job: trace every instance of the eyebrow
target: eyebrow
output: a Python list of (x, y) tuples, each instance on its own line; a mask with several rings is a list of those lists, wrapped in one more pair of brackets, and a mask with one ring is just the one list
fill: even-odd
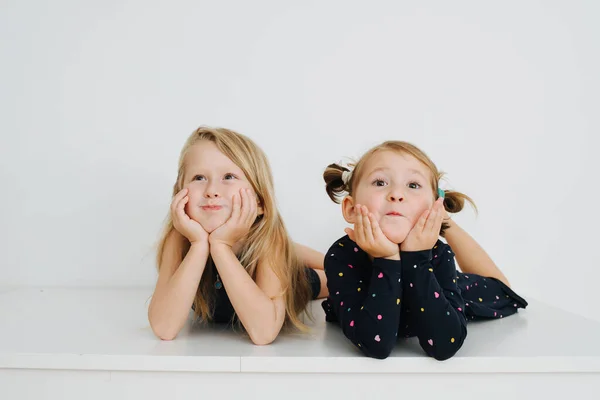
[[(370, 176), (377, 172), (380, 172), (391, 171), (391, 169), (386, 167), (379, 167), (370, 172), (368, 176)], [(413, 168), (409, 168), (408, 171), (409, 172), (413, 174), (420, 175), (424, 180), (428, 180), (427, 179), (423, 174), (422, 172), (418, 170)]]
[(423, 179), (427, 180), (427, 179), (424, 174), (420, 171), (416, 169), (410, 168), (409, 171), (410, 172), (414, 174), (420, 175)]
[[(194, 178), (195, 176), (200, 175), (206, 176), (206, 172), (207, 166), (202, 166), (195, 165), (191, 166), (187, 166), (185, 172), (184, 178), (189, 178), (183, 181), (188, 181)], [(239, 171), (234, 170), (233, 168), (229, 169), (224, 169), (221, 171), (217, 171), (223, 174), (233, 174), (237, 176), (241, 179), (245, 176), (242, 170), (238, 166)], [(204, 167), (204, 172), (203, 170)]]
[(391, 171), (391, 169), (386, 167), (380, 167), (371, 171), (367, 176), (370, 176), (377, 172), (380, 172)]

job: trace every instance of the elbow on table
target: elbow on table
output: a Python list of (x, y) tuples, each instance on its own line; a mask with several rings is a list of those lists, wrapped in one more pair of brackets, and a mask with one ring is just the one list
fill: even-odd
[(376, 342), (368, 346), (365, 345), (365, 343), (361, 343), (359, 347), (363, 352), (363, 353), (369, 357), (382, 360), (389, 357), (396, 343), (395, 341), (391, 341), (387, 343)]
[(249, 332), (250, 340), (251, 338), (252, 343), (259, 346), (263, 346), (271, 344), (276, 338), (277, 337), (277, 333), (272, 333), (263, 331), (261, 332)]
[(153, 326), (151, 325), (153, 332), (155, 336), (164, 341), (170, 341), (175, 339), (178, 333), (176, 330), (167, 328), (168, 327), (159, 327)]

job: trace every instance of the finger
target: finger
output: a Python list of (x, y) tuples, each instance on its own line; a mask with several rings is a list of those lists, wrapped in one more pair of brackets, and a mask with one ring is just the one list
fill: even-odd
[(350, 228), (345, 228), (344, 231), (349, 237), (350, 239), (356, 243), (355, 231)]
[(439, 230), (438, 221), (440, 221), (440, 217), (443, 218), (443, 198), (439, 198), (434, 204), (433, 209), (434, 209), (434, 213), (429, 217), (428, 225), (425, 229), (432, 232), (437, 228), (439, 233)]
[(441, 202), (442, 206), (442, 212), (443, 220), (447, 220), (451, 218), (450, 215), (446, 209), (444, 205), (444, 201), (443, 198)]
[(440, 230), (445, 217), (445, 210), (443, 205), (443, 201), (440, 202), (440, 203), (438, 215), (436, 221), (434, 225), (434, 230), (437, 232), (441, 231)]
[(178, 203), (175, 211), (175, 215), (178, 220), (178, 222), (182, 222), (187, 220), (189, 218), (185, 212), (185, 204), (187, 204), (189, 200), (189, 196), (184, 196)]
[(438, 204), (436, 201), (432, 207), (429, 214), (424, 227), (424, 231), (428, 232), (432, 230), (433, 228), (434, 222), (436, 221), (439, 211)]
[(425, 210), (415, 225), (414, 229), (418, 232), (422, 232), (424, 228), (425, 224), (430, 213), (430, 210)]
[[(367, 214), (363, 216), (364, 220), (364, 224), (365, 236), (368, 242), (372, 244), (375, 242), (371, 221), (370, 213), (367, 212)], [(365, 211), (367, 210), (365, 206)]]
[(174, 197), (174, 199), (180, 199), (184, 197), (188, 194), (189, 190), (187, 187), (183, 187)]
[(232, 211), (229, 219), (234, 221), (235, 222), (239, 218), (241, 211), (241, 198), (239, 193), (235, 193), (233, 196), (232, 207)]
[(378, 222), (375, 217), (371, 212), (369, 215), (371, 224), (372, 232), (373, 236), (376, 241), (380, 240), (383, 233), (380, 228)]
[(249, 199), (249, 210), (247, 222), (247, 225), (251, 226), (253, 224), (257, 217), (258, 213), (258, 200), (256, 196), (252, 191), (251, 189), (248, 189)]
[(180, 200), (186, 196), (188, 192), (188, 188), (184, 188), (178, 192), (173, 198), (171, 203), (171, 207), (173, 211), (176, 209), (178, 204)]
[(240, 199), (240, 213), (238, 216), (238, 222), (245, 221), (245, 220), (247, 216), (247, 211), (249, 203), (246, 189), (242, 189), (239, 191)]
[(356, 210), (356, 214), (355, 229), (354, 231), (357, 239), (356, 243), (364, 243), (364, 231), (362, 215), (362, 210), (361, 206), (357, 204), (355, 208)]
[(175, 209), (176, 213), (177, 213), (184, 210), (185, 206), (189, 201), (189, 196), (184, 196), (183, 198), (179, 199), (179, 200), (175, 205)]
[(243, 189), (243, 201), (242, 208), (241, 221), (245, 226), (249, 226), (249, 220), (250, 220), (253, 208), (253, 203), (256, 204), (251, 193), (250, 194), (250, 189)]

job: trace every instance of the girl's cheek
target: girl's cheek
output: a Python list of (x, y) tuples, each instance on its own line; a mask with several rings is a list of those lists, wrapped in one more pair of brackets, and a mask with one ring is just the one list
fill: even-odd
[(195, 203), (199, 201), (200, 199), (200, 194), (198, 190), (195, 190), (191, 188), (189, 188), (188, 195), (190, 202)]

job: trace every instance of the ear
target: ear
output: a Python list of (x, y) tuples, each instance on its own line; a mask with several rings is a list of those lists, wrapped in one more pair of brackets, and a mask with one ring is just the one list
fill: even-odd
[(261, 201), (257, 199), (257, 216), (261, 216), (264, 215), (264, 209)]
[(354, 208), (355, 204), (353, 198), (350, 196), (346, 196), (342, 201), (342, 210), (343, 216), (347, 223), (354, 224), (356, 220), (356, 212)]

